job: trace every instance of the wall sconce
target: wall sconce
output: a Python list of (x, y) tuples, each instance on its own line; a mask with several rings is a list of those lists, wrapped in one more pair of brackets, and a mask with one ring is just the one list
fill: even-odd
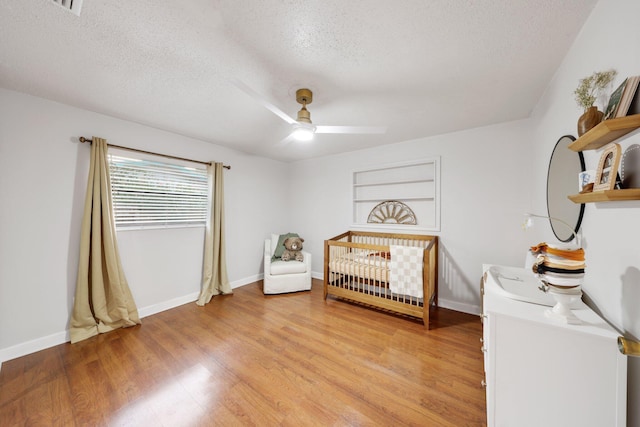
[(581, 246), (581, 240), (582, 240), (580, 231), (576, 232), (569, 224), (564, 221), (554, 217), (547, 216), (530, 213), (525, 213), (525, 220), (523, 224), (523, 229), (528, 229), (533, 227), (533, 218), (542, 218), (552, 220), (557, 222), (561, 224), (569, 230), (570, 230), (573, 236), (575, 243), (579, 249)]

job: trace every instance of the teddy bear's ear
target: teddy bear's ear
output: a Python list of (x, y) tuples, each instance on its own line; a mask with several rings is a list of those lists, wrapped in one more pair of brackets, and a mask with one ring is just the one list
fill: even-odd
[(299, 238), (301, 242), (304, 242), (304, 239), (303, 238)]

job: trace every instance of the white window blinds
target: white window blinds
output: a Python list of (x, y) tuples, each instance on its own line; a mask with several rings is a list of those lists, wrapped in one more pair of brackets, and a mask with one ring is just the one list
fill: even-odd
[(207, 210), (207, 177), (206, 170), (144, 159), (137, 159), (111, 154), (109, 157), (113, 204), (116, 227), (121, 228), (127, 227), (205, 225)]

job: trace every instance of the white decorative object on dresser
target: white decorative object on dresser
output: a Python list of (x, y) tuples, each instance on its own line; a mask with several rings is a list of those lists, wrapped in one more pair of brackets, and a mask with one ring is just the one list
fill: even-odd
[(580, 300), (572, 304), (572, 312), (583, 322), (578, 325), (562, 323), (544, 315), (555, 302), (542, 292), (536, 293), (537, 279), (528, 269), (485, 265), (481, 284), (483, 335), (482, 349), (485, 353), (485, 379), (488, 426), (532, 426), (559, 427), (578, 426), (583, 427), (626, 426), (627, 358), (618, 351), (617, 340), (619, 335), (611, 326)]

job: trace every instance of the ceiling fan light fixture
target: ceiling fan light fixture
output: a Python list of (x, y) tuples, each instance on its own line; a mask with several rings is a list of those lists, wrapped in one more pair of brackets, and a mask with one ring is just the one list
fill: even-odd
[(303, 142), (307, 142), (313, 140), (315, 131), (315, 126), (309, 125), (301, 123), (294, 127), (293, 131), (292, 131), (291, 135), (295, 140)]

